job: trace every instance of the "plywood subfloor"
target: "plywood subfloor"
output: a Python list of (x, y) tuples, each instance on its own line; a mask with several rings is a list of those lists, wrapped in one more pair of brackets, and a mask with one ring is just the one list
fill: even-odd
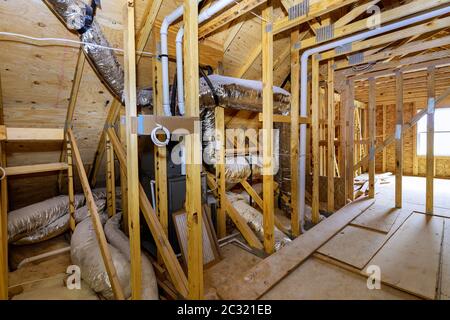
[(402, 226), (374, 257), (369, 263), (369, 265), (374, 265), (380, 268), (383, 281), (409, 292), (413, 293), (428, 299), (435, 299), (440, 265), (440, 259), (444, 222), (443, 218), (437, 217), (433, 217), (418, 213), (413, 213)]
[(415, 297), (384, 285), (380, 290), (369, 290), (367, 287), (367, 278), (322, 261), (314, 257), (309, 259), (295, 270), (263, 296), (262, 299), (268, 300), (279, 299), (287, 299), (298, 300), (309, 299), (313, 300), (336, 299), (379, 300), (404, 299), (416, 299)]
[(232, 281), (237, 277), (254, 266), (262, 260), (262, 259), (232, 243), (220, 248), (220, 252), (222, 259), (220, 262), (212, 266), (205, 271), (204, 275), (205, 291), (209, 295), (208, 298), (217, 299), (216, 290), (225, 283)]
[[(435, 183), (435, 216), (424, 215), (424, 178), (416, 177), (403, 177), (404, 199), (402, 209), (394, 210), (394, 178), (389, 184), (377, 185), (376, 204), (349, 223), (321, 246), (314, 255), (306, 260), (262, 295), (262, 299), (415, 299), (419, 298), (432, 299), (450, 299), (450, 219), (448, 219), (450, 211), (450, 197), (442, 198), (450, 189), (450, 180), (440, 180)], [(370, 265), (378, 265), (381, 269), (381, 290), (368, 290), (367, 285), (367, 275), (364, 269)], [(314, 232), (314, 228), (307, 233)]]

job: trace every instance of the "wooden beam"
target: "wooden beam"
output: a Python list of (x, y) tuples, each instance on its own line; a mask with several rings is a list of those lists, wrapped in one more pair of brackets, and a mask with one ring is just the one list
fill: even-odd
[(66, 152), (68, 170), (67, 173), (68, 192), (69, 204), (69, 208), (70, 220), (69, 222), (72, 233), (74, 231), (76, 226), (75, 217), (75, 200), (74, 183), (73, 166), (73, 162), (72, 149), (68, 135), (66, 134)]
[(247, 59), (239, 69), (235, 72), (234, 71), (233, 77), (240, 78), (242, 78), (245, 74), (248, 71), (255, 61), (260, 55), (262, 50), (262, 46), (261, 43), (256, 45), (256, 46), (251, 52)]
[[(291, 232), (294, 237), (298, 237), (301, 231), (298, 198), (298, 189), (299, 151), (299, 140), (300, 136), (299, 132), (300, 94), (300, 55), (296, 52), (291, 52), (291, 111), (290, 115), (291, 133), (290, 141), (291, 153), (290, 161), (291, 167)], [(291, 43), (298, 41), (300, 34), (299, 30), (297, 29), (291, 33), (291, 37), (290, 39)]]
[(264, 247), (267, 254), (273, 253), (275, 248), (274, 235), (274, 209), (273, 158), (273, 32), (272, 28), (273, 12), (272, 1), (268, 1), (267, 5), (264, 8), (262, 14), (263, 20), (261, 24), (262, 40), (262, 66), (263, 108), (263, 192), (264, 206), (263, 213)]
[[(203, 265), (202, 230), (201, 178), (201, 144), (199, 130), (194, 133), (186, 136), (186, 206), (188, 231), (188, 284), (189, 288), (188, 299), (203, 299)], [(184, 0), (184, 21), (185, 31), (184, 52), (185, 62), (184, 66), (185, 78), (190, 80), (186, 84), (186, 117), (199, 117), (199, 74), (198, 70), (199, 66), (198, 43), (198, 2), (195, 0)]]
[(339, 18), (334, 24), (334, 28), (339, 28), (344, 26), (348, 24), (362, 14), (366, 12), (371, 7), (377, 4), (381, 0), (375, 0), (368, 2), (355, 7), (352, 9), (347, 13)]
[[(185, 275), (169, 241), (167, 236), (164, 232), (162, 227), (155, 213), (141, 184), (138, 182), (139, 190), (139, 199), (140, 209), (146, 221), (155, 241), (158, 252), (160, 253), (169, 275), (175, 287), (182, 297), (187, 297), (188, 293), (187, 288), (187, 280)], [(127, 158), (125, 149), (119, 140), (113, 128), (108, 128), (107, 132), (113, 145), (115, 153), (120, 164), (121, 168), (124, 173), (124, 180), (127, 180)]]
[(133, 122), (137, 116), (136, 77), (135, 19), (135, 4), (134, 0), (128, 0), (124, 8), (124, 12), (123, 16), (124, 20), (124, 80), (125, 84), (124, 88), (126, 116), (127, 165), (128, 212), (129, 226), (130, 250), (131, 272), (131, 287), (133, 300), (141, 300), (142, 283), (141, 278), (141, 250), (140, 239), (139, 194), (138, 140), (137, 131)]
[(109, 218), (116, 214), (116, 204), (115, 181), (115, 165), (114, 150), (108, 135), (105, 135), (106, 141), (106, 154), (107, 158), (106, 173), (106, 178), (107, 200), (107, 207)]
[(292, 28), (309, 21), (317, 17), (358, 1), (359, 0), (309, 0), (309, 8), (308, 12), (304, 15), (294, 18), (286, 17), (275, 22), (274, 25), (274, 34), (277, 34)]
[(7, 176), (21, 175), (37, 173), (50, 172), (54, 171), (67, 170), (69, 165), (65, 162), (59, 162), (57, 163), (40, 164), (34, 165), (26, 165), (22, 166), (8, 167), (4, 168)]
[(16, 128), (6, 127), (6, 141), (38, 141), (40, 140), (45, 141), (64, 141), (64, 129), (52, 128)]
[[(236, 209), (234, 208), (227, 195), (223, 199), (225, 209), (235, 225), (249, 245), (254, 248), (262, 251), (264, 247), (256, 235), (248, 225), (246, 221), (242, 217)], [(212, 174), (208, 173), (207, 176), (207, 182), (209, 187), (214, 193), (217, 197), (217, 190), (218, 190), (216, 182)]]
[(94, 200), (84, 167), (78, 147), (72, 130), (68, 128), (67, 132), (73, 154), (73, 157), (76, 164), (81, 184), (85, 195), (86, 201), (96, 235), (102, 257), (114, 295), (117, 300), (123, 300), (125, 299), (111, 255), (99, 215), (97, 207)]
[[(66, 114), (65, 128), (72, 127), (72, 123), (73, 117), (75, 110), (76, 105), (80, 86), (86, 60), (86, 57), (82, 48), (79, 49), (79, 51), (75, 71), (69, 101), (69, 103)], [(65, 153), (66, 149), (64, 144), (61, 153), (59, 162), (63, 162), (66, 156)], [(58, 185), (60, 192), (62, 188), (62, 172), (58, 176)]]
[(396, 140), (395, 149), (395, 203), (396, 208), (402, 208), (402, 188), (403, 166), (403, 105), (403, 75), (401, 72), (397, 72), (396, 77), (396, 88), (397, 92), (396, 97), (397, 97), (396, 104), (396, 121), (395, 136)]
[(227, 10), (216, 17), (210, 20), (199, 28), (199, 33), (198, 31), (199, 38), (203, 38), (230, 22), (249, 12), (255, 8), (268, 1), (266, 0), (243, 0), (237, 3), (232, 7)]
[[(122, 221), (122, 227), (127, 237), (129, 233), (128, 230), (128, 197), (127, 176), (126, 167), (120, 166), (120, 175), (121, 191)], [(119, 129), (118, 127), (118, 132), (120, 140), (120, 145), (126, 147), (126, 128), (125, 123), (119, 120), (118, 123)], [(120, 113), (120, 117), (125, 119), (125, 110), (121, 108)], [(113, 149), (117, 157), (116, 148), (113, 144)], [(110, 140), (112, 139), (110, 134), (108, 133)]]
[(403, 39), (415, 35), (419, 33), (424, 33), (433, 31), (445, 28), (447, 28), (450, 23), (450, 17), (442, 18), (410, 27), (404, 29), (379, 36), (364, 41), (356, 42), (352, 44), (351, 49), (344, 52), (340, 52), (335, 50), (330, 50), (325, 52), (321, 54), (321, 59), (325, 60), (333, 58), (346, 54), (367, 49), (373, 47), (374, 44), (379, 45)]
[(218, 188), (217, 193), (217, 231), (219, 239), (226, 236), (226, 214), (225, 207), (223, 199), (225, 198), (226, 194), (225, 164), (225, 126), (224, 119), (225, 121), (224, 108), (220, 106), (215, 108), (216, 146), (216, 180)]
[(311, 84), (312, 88), (311, 99), (311, 117), (312, 155), (312, 218), (313, 224), (317, 224), (320, 218), (319, 207), (320, 207), (319, 198), (319, 139), (320, 141), (319, 132), (319, 101), (320, 97), (319, 88), (319, 63), (317, 54), (312, 56), (312, 77)]
[[(152, 2), (148, 2), (145, 12), (149, 13), (146, 17), (146, 21), (142, 24), (142, 28), (139, 32), (136, 42), (140, 47), (144, 47), (147, 42), (149, 38), (154, 25), (155, 25), (155, 19), (159, 10), (157, 3), (160, 0), (153, 0)], [(102, 131), (100, 139), (98, 144), (96, 153), (94, 157), (93, 164), (89, 173), (89, 178), (92, 186), (96, 185), (98, 171), (99, 171), (104, 154), (105, 146), (104, 148), (105, 137), (104, 139), (105, 131)], [(110, 107), (106, 118), (104, 127), (107, 128), (111, 126), (115, 123), (123, 103), (115, 98)], [(137, 63), (138, 65), (142, 56), (142, 52), (137, 52), (136, 55)], [(154, 11), (158, 10), (158, 12)]]
[(376, 133), (376, 84), (374, 78), (369, 78), (369, 96), (368, 111), (369, 139), (370, 143), (369, 150), (369, 197), (374, 199), (375, 195), (375, 155)]
[(370, 77), (380, 78), (385, 77), (391, 77), (395, 75), (395, 71), (399, 70), (403, 72), (404, 74), (417, 72), (422, 70), (426, 70), (427, 67), (431, 65), (440, 66), (447, 66), (450, 62), (449, 56), (450, 54), (450, 50), (443, 50), (421, 55), (406, 58), (396, 61), (392, 61), (387, 63), (374, 65), (372, 71), (360, 74), (355, 73), (353, 72), (345, 73), (347, 77), (356, 81), (360, 82), (369, 78)]
[[(154, 146), (155, 183), (155, 197), (156, 199), (155, 210), (165, 234), (168, 235), (169, 218), (168, 205), (167, 182), (167, 151), (166, 147), (160, 147)], [(153, 92), (153, 106), (154, 114), (158, 116), (163, 116), (164, 114), (162, 95), (162, 64), (159, 56), (152, 59), (152, 80), (153, 88), (157, 88)], [(158, 52), (158, 42), (160, 41), (159, 34), (153, 29), (152, 44), (152, 48), (153, 52)], [(158, 262), (162, 263), (162, 258), (160, 254), (158, 254)]]
[[(143, 16), (145, 19), (139, 29), (139, 31), (137, 34), (136, 49), (140, 54), (144, 50), (148, 40), (151, 33), (163, 1), (164, 0), (151, 0), (147, 6)], [(138, 61), (139, 63), (139, 58)]]
[[(404, 55), (416, 52), (425, 50), (436, 47), (443, 46), (450, 43), (450, 36), (446, 36), (448, 37), (444, 37), (426, 41), (419, 40), (419, 41), (412, 42), (394, 49), (384, 50), (380, 52), (373, 54), (369, 54), (369, 51), (363, 51), (364, 58), (360, 61), (356, 60), (358, 62), (351, 63), (346, 59), (340, 61), (336, 63), (336, 70), (358, 65), (370, 62), (381, 60), (388, 58), (392, 58), (398, 55)], [(373, 71), (374, 69), (381, 68), (386, 69), (390, 66), (397, 67), (401, 65), (400, 61), (391, 61), (391, 63), (382, 61), (370, 69)]]
[(428, 67), (428, 94), (427, 117), (427, 143), (426, 166), (426, 213), (431, 214), (433, 213), (434, 203), (434, 172), (435, 168), (434, 159), (434, 123), (435, 101), (435, 67)]
[[(8, 202), (8, 188), (7, 177), (4, 177), (0, 182), (0, 245), (0, 300), (8, 300), (8, 230), (7, 226)], [(5, 141), (0, 141), (0, 166), (5, 167), (7, 166), (6, 147)], [(2, 78), (0, 73), (0, 125), (4, 125), (4, 120), (2, 88)]]
[(346, 91), (347, 89), (345, 106), (347, 113), (347, 139), (346, 137), (347, 145), (347, 165), (346, 172), (347, 176), (346, 180), (347, 184), (347, 198), (353, 202), (354, 196), (354, 174), (355, 170), (353, 170), (354, 164), (354, 124), (355, 120), (354, 115), (355, 110), (354, 95), (354, 82), (349, 79)]
[[(421, 12), (426, 11), (432, 8), (445, 4), (448, 0), (428, 0), (430, 1), (415, 0), (401, 6), (380, 13), (379, 20), (383, 23), (387, 23), (393, 21)], [(333, 32), (333, 37), (330, 39), (323, 39), (319, 41), (315, 36), (304, 40), (294, 46), (293, 50), (304, 50), (322, 42), (337, 39), (361, 31), (365, 30), (374, 25), (374, 20), (372, 16), (341, 27), (335, 28)], [(300, 18), (294, 19), (289, 23), (285, 22), (286, 25), (291, 26), (305, 22)], [(329, 1), (319, 1), (326, 5), (330, 6)], [(279, 29), (283, 31), (285, 29), (274, 26), (275, 31)], [(342, 3), (347, 1), (335, 1), (337, 2), (341, 2), (341, 7), (343, 6)], [(313, 10), (310, 7), (310, 12)], [(346, 2), (345, 5), (350, 3)], [(337, 7), (339, 4), (335, 4)], [(302, 19), (309, 18), (307, 17)]]
[[(273, 117), (273, 122), (286, 123), (291, 123), (291, 117), (289, 116), (274, 114)], [(300, 117), (299, 115), (298, 120), (298, 124), (310, 124), (311, 122), (311, 120), (309, 118), (305, 117)], [(263, 120), (263, 114), (259, 112), (258, 117), (260, 122), (264, 121)]]
[(335, 153), (335, 112), (334, 89), (334, 71), (333, 67), (334, 63), (334, 60), (328, 60), (327, 77), (328, 75), (327, 84), (327, 104), (328, 132), (327, 139), (328, 137), (327, 160), (327, 208), (328, 212), (334, 212), (335, 208), (335, 201), (334, 197), (335, 191), (334, 185), (335, 175), (335, 164), (336, 160)]
[[(249, 195), (256, 203), (261, 210), (263, 210), (264, 206), (263, 200), (261, 198), (258, 194), (253, 188), (246, 180), (242, 180), (240, 183), (244, 188)], [(274, 222), (276, 227), (280, 230), (286, 234), (288, 234), (288, 230), (284, 227), (279, 219), (274, 214)]]

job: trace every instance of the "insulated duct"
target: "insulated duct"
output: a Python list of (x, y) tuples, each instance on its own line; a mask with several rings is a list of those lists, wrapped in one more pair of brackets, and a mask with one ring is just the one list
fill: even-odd
[[(109, 300), (114, 299), (114, 295), (101, 253), (94, 227), (91, 218), (87, 218), (77, 225), (72, 235), (71, 242), (71, 257), (72, 263), (80, 267), (82, 279), (87, 283), (92, 290)], [(120, 251), (108, 243), (108, 248), (111, 254), (112, 261), (116, 270), (117, 275), (125, 297), (131, 296), (130, 281), (130, 265), (125, 256), (122, 255)]]
[[(210, 82), (214, 88), (214, 92), (219, 101), (219, 105), (227, 109), (240, 110), (246, 110), (254, 112), (262, 112), (262, 83), (259, 81), (247, 80), (217, 75), (208, 76)], [(202, 128), (203, 160), (207, 165), (212, 166), (216, 165), (215, 117), (215, 113), (214, 109), (217, 104), (215, 100), (211, 88), (203, 77), (200, 81), (200, 101)], [(251, 174), (255, 177), (260, 176), (262, 169), (262, 156), (254, 155), (225, 156), (225, 174), (227, 185), (231, 186), (239, 182), (248, 178)], [(286, 146), (290, 145), (290, 136), (285, 134), (285, 130), (274, 132), (274, 150), (275, 160), (274, 167), (277, 172), (290, 172), (290, 161), (279, 162), (279, 157), (280, 145)], [(274, 113), (288, 115), (290, 108), (290, 93), (278, 87), (274, 87)], [(287, 187), (285, 193), (290, 193), (290, 184), (283, 181), (291, 177), (276, 173), (279, 178), (279, 184)]]
[[(263, 220), (263, 214), (248, 204), (245, 196), (239, 194), (228, 192), (227, 194), (230, 201), (233, 206), (240, 214), (244, 219), (250, 227), (256, 234), (261, 241), (265, 240), (264, 239)], [(291, 239), (281, 231), (275, 226), (274, 229), (275, 251), (278, 251), (285, 246), (291, 243)]]
[[(120, 229), (120, 224), (122, 216), (121, 213), (117, 213), (107, 221), (104, 228), (106, 237), (109, 243), (120, 251), (125, 258), (130, 262), (131, 261), (130, 252), (130, 244), (129, 239)], [(158, 288), (156, 278), (152, 264), (145, 254), (141, 253), (142, 287), (142, 294), (141, 296), (142, 300), (159, 300)]]
[[(47, 200), (24, 207), (20, 209), (8, 212), (8, 242), (11, 243), (23, 244), (32, 243), (43, 241), (66, 231), (68, 226), (69, 206), (69, 200), (68, 196), (62, 195)], [(85, 199), (83, 195), (76, 195), (74, 203), (75, 208), (81, 207)], [(24, 239), (21, 243), (17, 241)]]
[[(111, 46), (103, 33), (100, 26), (93, 18), (93, 9), (85, 3), (79, 0), (46, 0), (49, 3), (65, 24), (67, 28), (78, 32), (81, 42), (83, 42), (82, 47), (93, 67), (114, 96), (124, 103), (124, 72), (113, 49), (109, 49)], [(146, 89), (142, 89), (137, 91), (137, 101), (138, 105), (143, 106), (151, 105), (151, 90)]]

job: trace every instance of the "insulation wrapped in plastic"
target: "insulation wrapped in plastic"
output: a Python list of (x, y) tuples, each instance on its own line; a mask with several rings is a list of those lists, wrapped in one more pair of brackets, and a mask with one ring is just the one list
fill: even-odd
[[(78, 0), (48, 0), (56, 12), (62, 19), (65, 23), (67, 28), (78, 31), (85, 28), (80, 35), (80, 39), (83, 43), (82, 47), (91, 62), (94, 66), (96, 71), (104, 81), (107, 86), (119, 100), (124, 101), (123, 93), (124, 89), (124, 72), (120, 64), (114, 51), (110, 48), (111, 46), (103, 33), (99, 24), (94, 20), (90, 26), (86, 28), (85, 23), (85, 17), (87, 14), (87, 4)], [(141, 106), (146, 106), (151, 104), (152, 100), (152, 94), (151, 90), (144, 89), (137, 92), (137, 104)]]
[[(61, 217), (69, 214), (69, 200), (68, 196), (62, 195), (16, 210), (12, 211), (8, 213), (8, 242), (15, 242), (20, 239), (34, 234), (34, 233), (42, 235), (45, 230), (44, 227), (52, 225), (50, 229), (54, 231), (60, 226), (64, 224), (62, 220), (55, 222)], [(74, 203), (75, 208), (80, 207), (84, 201), (84, 195), (76, 195)]]
[[(99, 200), (95, 200), (95, 202), (102, 224), (106, 223), (107, 219), (108, 221), (108, 216), (106, 212), (105, 211), (106, 203), (106, 199), (97, 199)], [(74, 215), (75, 223), (77, 224), (86, 219), (90, 217), (90, 215), (89, 210), (87, 205), (84, 206), (76, 210), (75, 211)]]
[(245, 156), (237, 156), (233, 157), (225, 157), (225, 174), (226, 182), (230, 184), (235, 184), (247, 179), (251, 174), (251, 170), (249, 162)]
[[(217, 75), (210, 75), (208, 77), (212, 84), (219, 99), (220, 105), (230, 109), (242, 109), (257, 112), (262, 112), (262, 82), (228, 77)], [(215, 117), (215, 111), (211, 108), (216, 106), (211, 89), (203, 78), (200, 80), (200, 96), (202, 128), (203, 160), (207, 165), (212, 166), (216, 164)], [(226, 157), (225, 161), (226, 167), (226, 181), (228, 185), (232, 185), (241, 181), (247, 178), (252, 174), (255, 176), (260, 176), (262, 171), (262, 160), (261, 156), (253, 155), (248, 156)], [(278, 87), (274, 87), (274, 112), (281, 114), (288, 114), (290, 109), (290, 93)], [(280, 172), (280, 160), (278, 156), (279, 145), (282, 143), (284, 147), (289, 148), (290, 142), (285, 140), (281, 141), (278, 135), (278, 131), (275, 131), (274, 142), (274, 169), (275, 173)], [(283, 158), (282, 168), (289, 167), (291, 161), (285, 162)], [(281, 168), (282, 173), (286, 171), (286, 169)]]
[[(131, 260), (130, 253), (130, 247), (129, 238), (120, 230), (121, 214), (117, 213), (107, 221), (104, 228), (106, 237), (109, 243), (120, 251), (130, 263)], [(145, 254), (141, 254), (142, 278), (142, 293), (141, 298), (144, 300), (159, 300), (158, 288), (155, 274), (151, 263)]]
[[(263, 217), (262, 213), (248, 204), (248, 203), (243, 195), (229, 192), (227, 194), (232, 205), (240, 214), (262, 242), (264, 240)], [(278, 251), (283, 247), (291, 243), (291, 239), (287, 236), (275, 226), (274, 228), (275, 250)]]
[[(249, 80), (223, 76), (219, 75), (210, 75), (208, 77), (212, 84), (219, 99), (219, 104), (228, 108), (239, 109), (257, 112), (262, 112), (262, 82), (260, 81)], [(274, 96), (273, 102), (274, 106), (274, 112), (278, 114), (288, 114), (290, 110), (290, 94), (286, 90), (273, 86)], [(204, 108), (211, 108), (216, 106), (216, 104), (211, 90), (206, 81), (202, 77), (200, 80), (200, 105)]]
[[(89, 285), (91, 289), (100, 294), (107, 299), (114, 299), (114, 295), (112, 289), (107, 272), (105, 268), (95, 231), (91, 219), (85, 219), (77, 225), (71, 239), (71, 257), (72, 263), (80, 267), (82, 279)], [(124, 294), (127, 298), (131, 295), (130, 284), (130, 265), (125, 256), (121, 254), (119, 250), (108, 244), (108, 246), (117, 275)]]
[(31, 234), (18, 240), (14, 242), (14, 245), (24, 245), (36, 243), (44, 241), (53, 238), (66, 232), (69, 228), (69, 224), (70, 218), (69, 214), (65, 214), (48, 225), (42, 227), (37, 230)]

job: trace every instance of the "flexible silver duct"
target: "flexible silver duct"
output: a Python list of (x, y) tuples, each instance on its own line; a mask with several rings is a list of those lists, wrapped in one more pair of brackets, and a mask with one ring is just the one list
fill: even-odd
[[(119, 62), (115, 53), (112, 49), (107, 49), (111, 46), (103, 33), (99, 24), (94, 20), (90, 26), (85, 28), (86, 17), (90, 8), (87, 4), (79, 0), (48, 0), (48, 2), (64, 22), (68, 29), (77, 31), (80, 35), (80, 40), (83, 42), (82, 47), (94, 68), (109, 89), (119, 100), (124, 101), (123, 90), (124, 92), (124, 72)], [(137, 103), (141, 106), (151, 105), (152, 100), (151, 90), (142, 89), (137, 92)]]
[[(256, 209), (249, 205), (244, 195), (228, 192), (227, 194), (230, 201), (233, 206), (240, 214), (242, 216), (249, 226), (256, 234), (261, 241), (265, 240), (264, 239), (263, 218), (263, 214)], [(291, 239), (281, 231), (275, 226), (274, 229), (275, 251), (279, 251), (283, 247), (291, 243)]]

